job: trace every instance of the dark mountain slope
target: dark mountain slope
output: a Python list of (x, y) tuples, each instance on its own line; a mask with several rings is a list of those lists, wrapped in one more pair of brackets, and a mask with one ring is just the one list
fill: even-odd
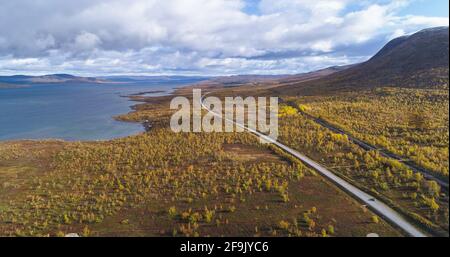
[(449, 27), (437, 27), (439, 28), (426, 29), (409, 36), (400, 37), (393, 40), (384, 46), (376, 55), (366, 62), (359, 64), (347, 69), (316, 80), (303, 83), (294, 84), (276, 89), (278, 93), (299, 94), (315, 94), (321, 92), (329, 92), (346, 90), (365, 89), (380, 86), (390, 86), (407, 87), (428, 88), (448, 86), (449, 48)]

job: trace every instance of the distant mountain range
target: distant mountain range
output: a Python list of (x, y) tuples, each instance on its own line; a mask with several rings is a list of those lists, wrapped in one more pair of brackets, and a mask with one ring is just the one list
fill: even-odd
[(303, 82), (307, 81), (311, 81), (317, 79), (346, 70), (354, 66), (355, 66), (355, 64), (351, 64), (351, 65), (338, 66), (334, 66), (314, 71), (311, 72), (292, 75), (279, 79), (278, 82), (281, 83), (285, 84)]
[(199, 76), (173, 76), (169, 75), (157, 76), (149, 76), (129, 75), (120, 75), (116, 76), (109, 76), (97, 77), (100, 79), (107, 80), (105, 81), (121, 82), (125, 83), (130, 82), (130, 83), (141, 82), (162, 82), (160, 81), (168, 82), (187, 81), (191, 79), (197, 81), (203, 79), (209, 79), (209, 77)]
[(175, 83), (181, 81), (185, 82), (191, 80), (194, 82), (204, 79), (209, 79), (208, 77), (192, 76), (114, 76), (92, 77), (83, 77), (66, 74), (50, 74), (52, 75), (34, 76), (19, 75), (9, 76), (0, 76), (0, 88), (10, 88), (22, 86), (26, 86), (32, 84), (71, 83), (89, 83), (93, 84), (116, 83), (155, 83), (164, 82), (168, 83), (173, 82)]
[(240, 84), (262, 82), (274, 80), (277, 80), (290, 77), (292, 75), (253, 75), (249, 74), (251, 75), (242, 75), (222, 76), (216, 77), (209, 80), (208, 83), (215, 83), (223, 85), (235, 85)]
[(409, 36), (405, 36), (394, 39), (384, 46), (377, 54), (367, 61), (363, 63), (357, 64), (337, 72), (333, 72), (329, 75), (306, 81), (302, 78), (298, 80), (292, 79), (290, 84), (276, 89), (277, 92), (285, 94), (301, 95), (318, 93), (371, 88), (379, 86), (392, 86), (405, 87), (428, 88), (438, 87), (446, 84), (448, 88), (449, 56), (449, 27), (438, 27), (436, 28), (426, 29)]
[(34, 76), (19, 75), (9, 76), (0, 76), (0, 83), (12, 85), (17, 84), (43, 83), (105, 83), (109, 81), (97, 78), (89, 77), (80, 77), (67, 74), (50, 74), (52, 75)]

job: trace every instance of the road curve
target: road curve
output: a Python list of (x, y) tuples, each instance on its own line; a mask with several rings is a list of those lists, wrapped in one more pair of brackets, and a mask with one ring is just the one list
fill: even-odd
[(215, 116), (228, 122), (233, 123), (247, 131), (277, 146), (300, 160), (317, 171), (321, 174), (365, 204), (377, 213), (393, 224), (397, 226), (409, 235), (415, 237), (427, 237), (427, 235), (421, 231), (408, 221), (400, 214), (385, 204), (374, 197), (366, 193), (337, 176), (336, 175), (308, 157), (289, 147), (255, 130), (247, 127), (243, 124), (238, 123), (233, 120), (222, 117), (222, 115), (211, 110), (206, 106), (204, 104), (203, 100), (208, 93), (201, 98), (201, 106), (206, 110)]

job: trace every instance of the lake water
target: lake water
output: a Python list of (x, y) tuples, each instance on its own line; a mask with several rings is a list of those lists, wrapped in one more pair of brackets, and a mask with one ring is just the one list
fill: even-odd
[(130, 112), (130, 107), (136, 103), (123, 96), (143, 92), (163, 90), (168, 95), (174, 88), (200, 81), (201, 79), (190, 78), (184, 80), (170, 81), (157, 81), (120, 84), (38, 84), (22, 88), (14, 88), (0, 89), (0, 140), (31, 139), (61, 139), (73, 141), (80, 140), (104, 140), (126, 136), (142, 132), (145, 128), (140, 124), (115, 121), (113, 116)]

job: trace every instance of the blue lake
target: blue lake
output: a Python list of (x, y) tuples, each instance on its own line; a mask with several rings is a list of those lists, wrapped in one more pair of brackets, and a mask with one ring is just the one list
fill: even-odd
[(145, 129), (141, 124), (115, 121), (113, 116), (130, 112), (130, 107), (136, 103), (123, 96), (144, 92), (162, 90), (167, 94), (175, 88), (200, 81), (200, 79), (189, 78), (184, 80), (170, 81), (156, 81), (121, 84), (37, 84), (22, 88), (0, 88), (0, 140), (33, 139), (62, 139), (71, 141), (82, 140), (104, 140), (122, 137), (141, 132)]

